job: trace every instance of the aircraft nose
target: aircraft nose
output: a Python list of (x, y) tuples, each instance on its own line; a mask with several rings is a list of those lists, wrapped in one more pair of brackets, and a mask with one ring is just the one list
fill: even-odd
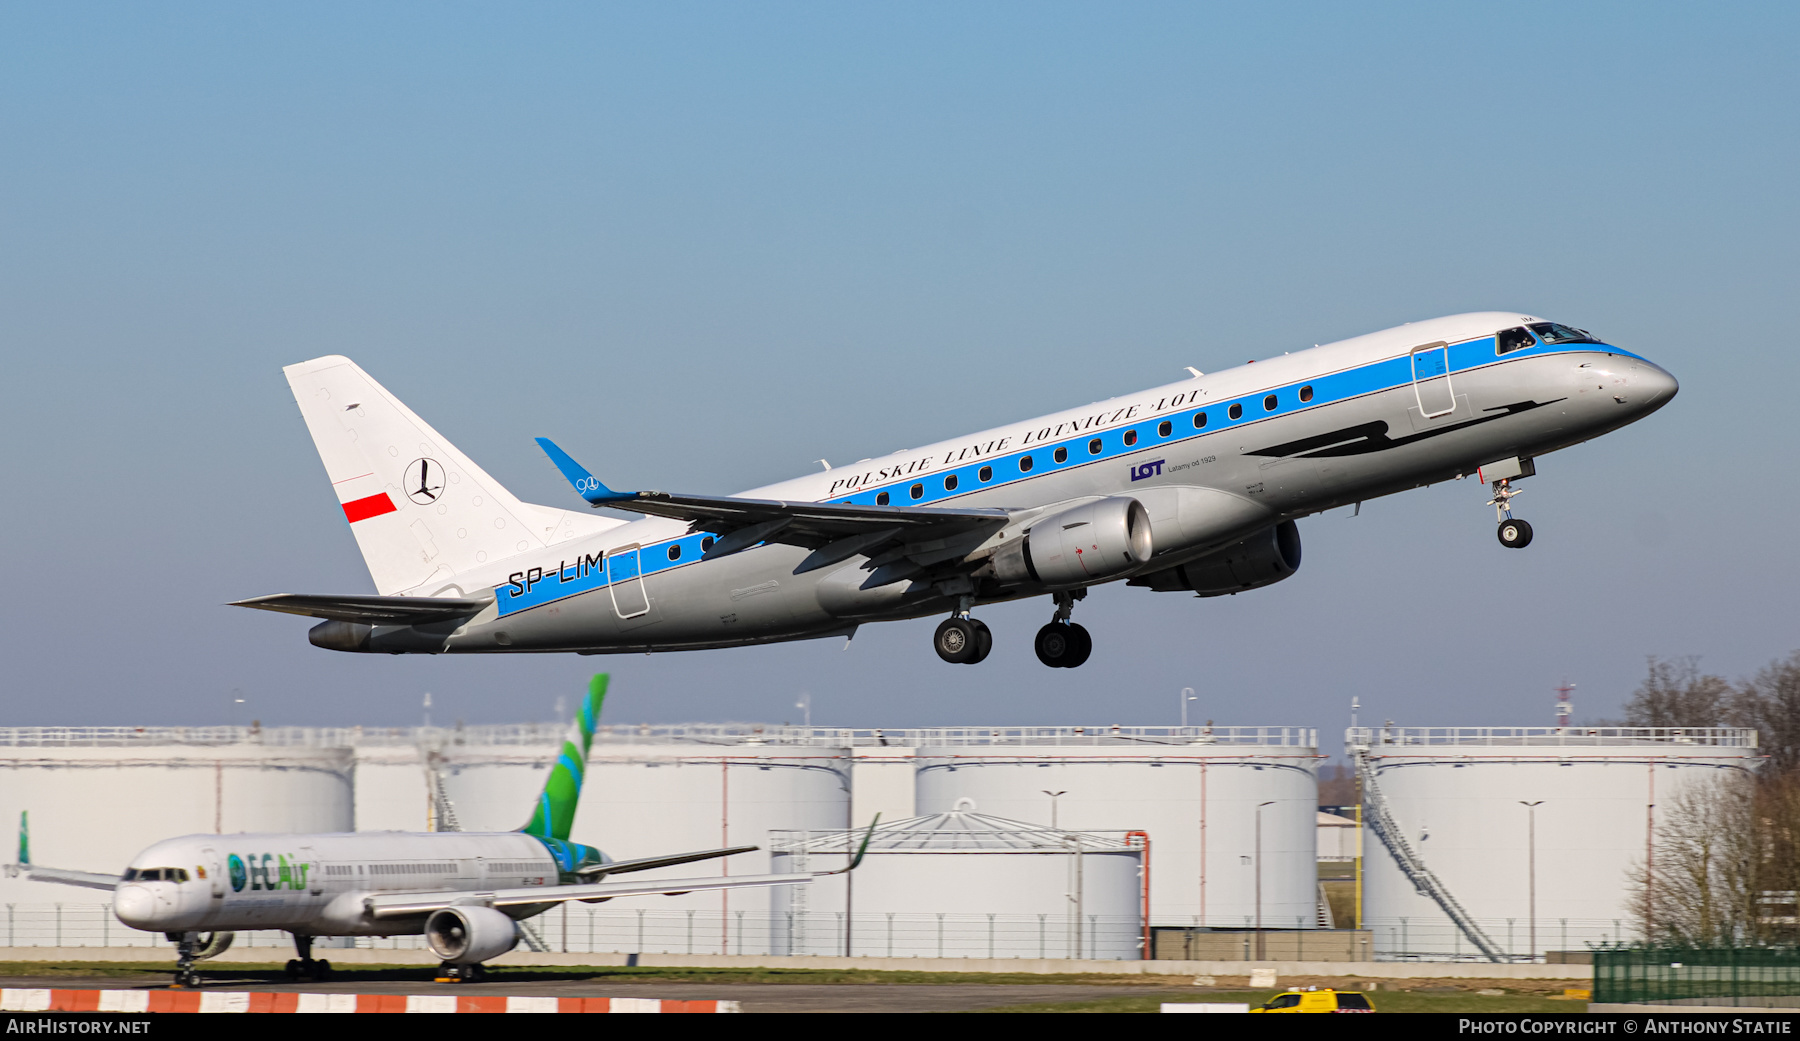
[(1640, 366), (1640, 371), (1633, 374), (1632, 380), (1640, 398), (1645, 404), (1653, 407), (1663, 405), (1679, 391), (1679, 384), (1673, 375), (1660, 367), (1649, 363)]
[(134, 928), (147, 929), (154, 927), (156, 914), (156, 899), (148, 889), (139, 885), (124, 885), (115, 890), (114, 903), (115, 916), (123, 923)]

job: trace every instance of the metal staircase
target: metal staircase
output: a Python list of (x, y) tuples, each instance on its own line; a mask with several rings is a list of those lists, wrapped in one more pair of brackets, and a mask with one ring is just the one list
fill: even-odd
[(1401, 870), (1419, 893), (1432, 899), (1479, 951), (1492, 963), (1508, 960), (1497, 945), (1490, 940), (1440, 880), (1427, 868), (1394, 819), (1376, 781), (1374, 768), (1368, 756), (1368, 731), (1363, 731), (1354, 735), (1349, 747), (1354, 759), (1364, 807), (1364, 822), (1384, 844)]

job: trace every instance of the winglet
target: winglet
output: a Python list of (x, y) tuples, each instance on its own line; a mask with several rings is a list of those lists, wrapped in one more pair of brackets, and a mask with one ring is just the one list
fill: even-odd
[(877, 813), (872, 820), (850, 864), (843, 868), (824, 872), (815, 872), (816, 876), (826, 876), (847, 873), (856, 869), (862, 862), (880, 819), (881, 814)]
[(634, 493), (612, 491), (548, 438), (537, 437), (536, 442), (553, 463), (581, 496), (594, 507), (600, 507), (608, 503), (636, 498)]
[(22, 810), (20, 816), (17, 863), (20, 867), (29, 868), (31, 863), (29, 845), (28, 811)]

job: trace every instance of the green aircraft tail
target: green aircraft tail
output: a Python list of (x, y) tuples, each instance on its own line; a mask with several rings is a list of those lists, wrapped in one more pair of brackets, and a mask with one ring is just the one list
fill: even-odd
[(564, 841), (568, 839), (584, 779), (588, 753), (608, 684), (608, 674), (598, 674), (592, 677), (586, 699), (576, 714), (573, 730), (564, 742), (529, 822), (520, 830), (533, 836)]
[(30, 857), (29, 842), (28, 811), (21, 810), (18, 840), (18, 851), (17, 864), (21, 866), (29, 866), (31, 862)]

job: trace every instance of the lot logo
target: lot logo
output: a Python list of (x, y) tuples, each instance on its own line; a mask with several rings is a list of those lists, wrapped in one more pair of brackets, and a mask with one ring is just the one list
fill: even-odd
[(278, 890), (304, 890), (307, 886), (306, 877), (309, 869), (316, 866), (303, 862), (300, 858), (263, 853), (241, 858), (235, 853), (228, 857), (229, 873), (233, 892), (242, 892), (247, 886), (251, 891)]
[(1165, 460), (1159, 459), (1131, 467), (1131, 481), (1135, 482), (1152, 477), (1161, 475)]

